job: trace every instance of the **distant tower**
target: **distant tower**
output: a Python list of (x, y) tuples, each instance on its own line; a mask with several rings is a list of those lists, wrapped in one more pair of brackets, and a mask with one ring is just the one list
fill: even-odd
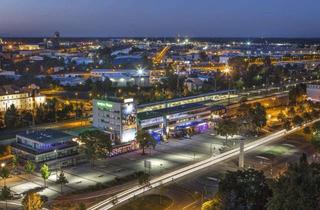
[(54, 34), (54, 38), (59, 39), (60, 38), (60, 34), (57, 30)]
[(60, 33), (59, 32), (55, 32), (52, 39), (51, 40), (52, 44), (52, 48), (55, 49), (59, 49), (60, 45)]

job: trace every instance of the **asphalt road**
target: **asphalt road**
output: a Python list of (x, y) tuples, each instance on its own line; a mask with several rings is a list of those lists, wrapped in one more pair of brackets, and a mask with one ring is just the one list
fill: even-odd
[[(204, 200), (212, 198), (218, 189), (218, 181), (226, 171), (233, 171), (238, 169), (237, 162), (238, 164), (238, 158), (234, 158), (200, 171), (161, 188), (161, 190), (157, 189), (151, 191), (148, 193), (162, 193), (167, 195), (174, 200), (174, 204), (168, 210), (177, 210), (175, 209), (192, 210), (201, 209), (201, 205)], [(263, 170), (267, 177), (275, 177), (282, 173), (290, 163), (298, 161), (302, 153), (306, 153), (309, 157), (309, 161), (312, 159), (312, 155), (316, 152), (313, 146), (303, 138), (301, 134), (296, 133), (289, 136), (282, 138), (277, 141), (270, 144), (264, 145), (247, 153), (245, 156), (245, 166), (257, 169), (258, 170)]]

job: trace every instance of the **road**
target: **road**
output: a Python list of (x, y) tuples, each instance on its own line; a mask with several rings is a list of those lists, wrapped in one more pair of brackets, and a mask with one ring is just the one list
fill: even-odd
[[(161, 190), (159, 188), (150, 192), (150, 194), (164, 194), (170, 197), (174, 202), (167, 210), (173, 210), (177, 209), (190, 210), (201, 209), (201, 206), (204, 201), (212, 198), (218, 190), (218, 183), (220, 178), (228, 171), (234, 171), (238, 169), (238, 158), (234, 158), (195, 173), (166, 186), (163, 186)], [(314, 146), (309, 142), (305, 141), (304, 136), (296, 133), (280, 139), (270, 144), (264, 145), (256, 149), (250, 151), (245, 155), (246, 168), (254, 168), (258, 170), (262, 170), (267, 177), (274, 177), (282, 173), (287, 167), (288, 163), (290, 163), (298, 161), (302, 153), (306, 153), (310, 156), (316, 152)]]
[[(199, 162), (168, 173), (152, 179), (147, 187), (138, 185), (120, 193), (111, 198), (109, 198), (89, 208), (89, 210), (96, 210), (98, 209), (105, 210), (113, 208), (116, 205), (123, 202), (147, 192), (152, 189), (177, 180), (178, 179), (196, 172), (229, 159), (235, 157), (239, 155), (239, 148), (234, 149), (216, 156), (211, 157), (205, 160)], [(259, 147), (265, 144), (270, 143), (278, 139), (293, 133), (303, 128), (303, 126), (293, 128), (293, 129), (289, 131), (283, 130), (279, 131), (250, 143), (245, 145), (244, 151), (248, 151)], [(320, 119), (308, 123), (304, 125), (307, 126), (315, 122), (320, 120)]]

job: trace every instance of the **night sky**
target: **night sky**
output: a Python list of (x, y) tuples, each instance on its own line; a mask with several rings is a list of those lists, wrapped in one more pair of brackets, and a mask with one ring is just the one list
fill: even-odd
[(137, 36), (142, 37), (151, 36), (155, 37), (166, 36), (213, 37), (320, 37), (320, 0), (314, 0), (189, 0), (0, 0), (0, 36), (31, 36), (35, 37), (52, 35), (54, 31), (59, 31), (62, 36), (75, 37), (104, 37)]

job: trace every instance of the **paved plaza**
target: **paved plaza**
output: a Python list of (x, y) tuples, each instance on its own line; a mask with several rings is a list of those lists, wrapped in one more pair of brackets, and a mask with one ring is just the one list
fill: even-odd
[[(222, 146), (225, 139), (214, 134), (213, 130), (209, 130), (208, 132), (194, 136), (190, 139), (170, 139), (168, 143), (163, 142), (157, 145), (155, 149), (146, 149), (146, 155), (142, 156), (140, 150), (106, 159), (97, 161), (93, 167), (89, 163), (78, 165), (73, 167), (65, 168), (64, 172), (69, 182), (66, 186), (63, 187), (63, 192), (68, 192), (80, 190), (97, 184), (98, 183), (104, 183), (112, 181), (117, 177), (123, 177), (139, 171), (145, 171), (144, 165), (144, 161), (147, 160), (151, 162), (150, 174), (154, 176), (164, 173), (207, 158), (212, 155), (219, 154), (219, 150)], [(39, 172), (32, 175), (22, 175), (18, 177), (8, 179), (7, 183), (14, 192), (18, 193), (22, 193), (30, 189), (43, 186), (44, 183)], [(60, 195), (60, 185), (56, 184), (55, 182), (57, 178), (56, 171), (53, 171), (47, 183), (48, 187), (40, 192), (40, 194), (48, 196), (50, 200), (51, 200)], [(233, 137), (234, 142), (238, 141), (241, 137)]]

